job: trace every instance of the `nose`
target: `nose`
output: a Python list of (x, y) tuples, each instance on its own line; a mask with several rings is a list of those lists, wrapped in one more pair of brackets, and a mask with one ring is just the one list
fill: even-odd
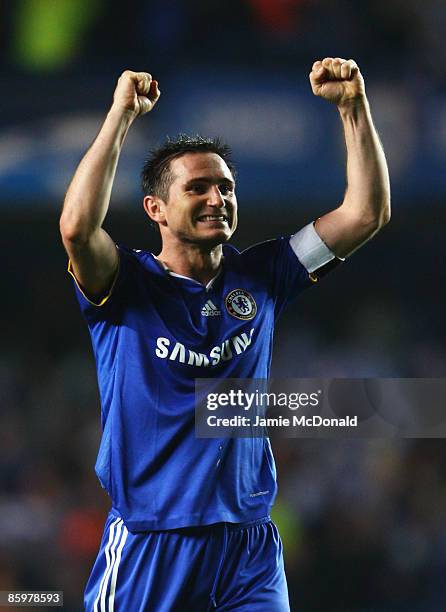
[(213, 185), (210, 187), (210, 191), (208, 201), (208, 205), (211, 206), (218, 208), (221, 208), (225, 206), (225, 202), (219, 189), (217, 185)]

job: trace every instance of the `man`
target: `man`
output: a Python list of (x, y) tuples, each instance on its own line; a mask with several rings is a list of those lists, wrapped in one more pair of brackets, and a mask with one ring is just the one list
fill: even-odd
[(282, 612), (289, 609), (280, 538), (268, 515), (276, 493), (274, 464), (268, 439), (195, 439), (194, 434), (194, 379), (200, 377), (231, 378), (268, 378), (274, 320), (291, 299), (316, 280), (323, 271), (358, 248), (388, 221), (390, 208), (389, 181), (384, 155), (372, 122), (362, 76), (354, 61), (328, 57), (314, 63), (310, 76), (313, 93), (336, 104), (345, 130), (348, 187), (342, 204), (292, 236), (260, 244), (241, 253), (226, 244), (238, 226), (234, 171), (228, 149), (218, 141), (183, 137), (160, 148), (146, 163), (143, 170), (144, 208), (150, 220), (159, 227), (163, 248), (158, 256), (116, 245), (102, 227), (108, 206), (117, 163), (127, 131), (137, 117), (151, 111), (161, 95), (156, 81), (147, 73), (124, 72), (118, 82), (110, 110), (97, 137), (77, 169), (66, 196), (60, 227), (80, 305), (89, 325), (96, 360), (102, 407), (103, 435), (96, 466), (98, 476), (114, 504), (106, 523), (103, 541), (85, 592), (85, 609), (97, 611), (188, 611), (223, 610)]

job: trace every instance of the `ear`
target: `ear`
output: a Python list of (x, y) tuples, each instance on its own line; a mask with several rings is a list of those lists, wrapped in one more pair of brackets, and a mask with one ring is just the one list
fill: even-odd
[(160, 198), (156, 196), (152, 195), (148, 195), (144, 197), (143, 204), (144, 210), (151, 220), (161, 225), (165, 225), (165, 202)]

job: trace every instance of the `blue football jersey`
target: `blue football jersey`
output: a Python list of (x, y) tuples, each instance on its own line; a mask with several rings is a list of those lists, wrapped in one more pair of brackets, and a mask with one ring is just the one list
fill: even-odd
[(96, 362), (102, 409), (103, 434), (95, 470), (102, 485), (108, 492), (116, 509), (130, 531), (160, 530), (225, 522), (240, 523), (268, 516), (276, 494), (276, 473), (268, 438), (204, 439), (195, 438), (195, 378), (268, 378), (271, 360), (274, 324), (284, 307), (312, 282), (308, 269), (302, 266), (287, 237), (258, 244), (242, 252), (229, 245), (223, 247), (224, 260), (220, 273), (206, 286), (191, 279), (170, 273), (151, 253), (119, 247), (120, 265), (116, 281), (108, 297), (99, 306), (90, 302), (76, 284), (77, 297), (89, 328)]

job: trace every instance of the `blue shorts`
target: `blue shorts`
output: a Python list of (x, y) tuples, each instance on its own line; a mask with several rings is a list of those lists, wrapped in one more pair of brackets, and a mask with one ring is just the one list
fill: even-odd
[(222, 523), (206, 526), (140, 533), (130, 533), (119, 516), (112, 511), (107, 519), (99, 553), (86, 586), (84, 602), (86, 612), (211, 612), (215, 610), (222, 612), (290, 612), (288, 594), (283, 562), (282, 545), (276, 526), (269, 518), (241, 524)]

